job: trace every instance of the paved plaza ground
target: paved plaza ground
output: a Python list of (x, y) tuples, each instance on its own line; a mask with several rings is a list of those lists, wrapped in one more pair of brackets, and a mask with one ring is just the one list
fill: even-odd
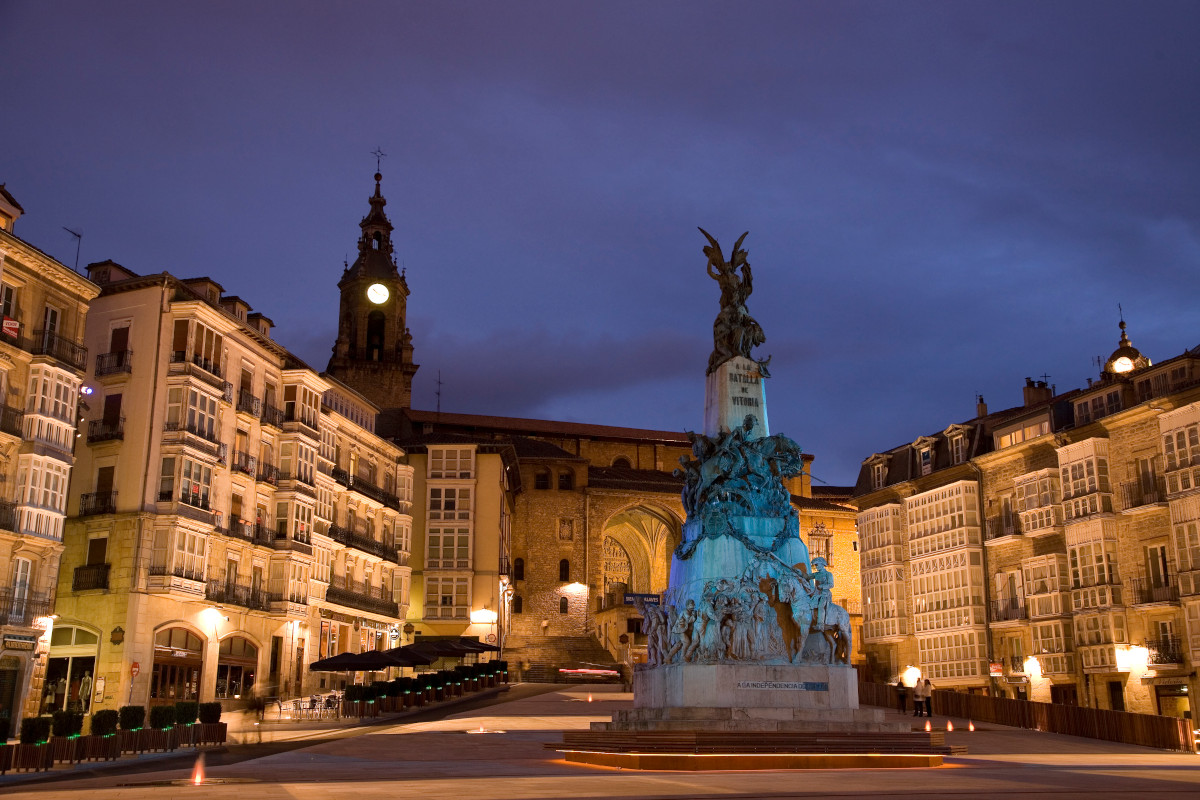
[[(542, 744), (559, 740), (562, 730), (581, 729), (631, 704), (632, 696), (609, 686), (567, 688), (521, 684), (490, 705), (454, 711), (442, 719), (363, 726), (286, 723), (263, 726), (263, 743), (229, 747), (226, 754), (213, 754), (207, 777), (243, 780), (225, 785), (173, 786), (163, 782), (190, 777), (179, 757), (141, 764), (139, 773), (95, 771), (49, 782), (21, 783), (0, 779), (0, 795), (7, 800), (162, 800), (183, 797), (205, 800), (236, 797), (257, 800), (305, 800), (343, 796), (468, 800), (539, 798), (805, 798), (903, 797), (986, 798), (1185, 798), (1200, 798), (1200, 756), (987, 725), (967, 733), (965, 720), (953, 720), (957, 730), (947, 740), (970, 747), (968, 756), (947, 758), (944, 767), (928, 769), (741, 772), (638, 772), (569, 764)], [(944, 728), (945, 717), (932, 720)]]

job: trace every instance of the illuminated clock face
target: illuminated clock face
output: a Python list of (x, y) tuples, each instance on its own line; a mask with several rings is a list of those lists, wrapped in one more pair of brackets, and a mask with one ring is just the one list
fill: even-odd
[(381, 304), (387, 301), (390, 295), (388, 288), (380, 283), (375, 283), (368, 287), (367, 292), (367, 296), (370, 301), (375, 304)]
[(1128, 356), (1122, 356), (1114, 361), (1112, 365), (1113, 372), (1118, 373), (1124, 373), (1132, 371), (1134, 367), (1133, 361)]

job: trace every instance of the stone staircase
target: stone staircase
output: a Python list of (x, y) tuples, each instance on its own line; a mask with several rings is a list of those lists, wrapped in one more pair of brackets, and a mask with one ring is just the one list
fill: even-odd
[(589, 665), (619, 670), (623, 669), (594, 636), (521, 636), (513, 635), (508, 638), (505, 645), (505, 657), (511, 669), (520, 668), (521, 681), (552, 682), (559, 680), (558, 667)]

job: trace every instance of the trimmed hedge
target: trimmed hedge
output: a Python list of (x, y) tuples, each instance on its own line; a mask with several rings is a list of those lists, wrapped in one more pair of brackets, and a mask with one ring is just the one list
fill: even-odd
[(199, 703), (195, 701), (179, 701), (175, 703), (175, 724), (182, 725), (190, 725), (196, 723), (199, 712)]
[(119, 711), (112, 709), (103, 709), (95, 712), (92, 716), (90, 726), (90, 733), (94, 736), (106, 736), (114, 734), (117, 730), (119, 718)]
[(200, 723), (205, 724), (211, 724), (220, 722), (223, 708), (219, 701), (215, 702), (199, 703), (198, 716)]
[(144, 707), (139, 705), (129, 705), (119, 708), (119, 719), (120, 729), (126, 731), (137, 730), (143, 728), (145, 724), (146, 711)]
[(49, 740), (54, 719), (50, 716), (22, 718), (20, 732), (20, 744), (40, 744)]
[(357, 702), (365, 699), (366, 687), (360, 684), (351, 684), (346, 686), (344, 693), (344, 700), (351, 702)]
[(176, 721), (176, 710), (174, 705), (164, 705), (162, 706), (153, 706), (150, 710), (149, 720), (151, 728), (160, 729), (165, 729), (173, 727)]
[(83, 713), (63, 709), (54, 711), (52, 715), (52, 728), (55, 736), (66, 737), (81, 734), (83, 725)]

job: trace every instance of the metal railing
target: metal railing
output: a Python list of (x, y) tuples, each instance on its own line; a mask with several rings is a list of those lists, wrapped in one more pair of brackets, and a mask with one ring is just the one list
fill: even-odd
[(398, 496), (384, 490), (366, 479), (350, 474), (347, 470), (334, 467), (331, 472), (335, 481), (352, 490), (394, 509), (399, 509), (400, 502)]
[(13, 586), (0, 588), (0, 626), (7, 625), (21, 627), (29, 627), (38, 617), (49, 616), (52, 612), (52, 602), (49, 595), (32, 593), (23, 588), (19, 591)]
[(1138, 577), (1130, 580), (1130, 587), (1133, 592), (1133, 603), (1142, 603), (1178, 602), (1180, 597), (1178, 585), (1173, 575), (1165, 575), (1161, 581), (1154, 581), (1148, 578)]
[(35, 355), (47, 355), (69, 366), (82, 371), (86, 369), (87, 353), (87, 347), (71, 341), (50, 330), (36, 330), (33, 337), (31, 352)]
[(249, 392), (245, 390), (241, 390), (238, 394), (236, 406), (236, 411), (250, 414), (256, 417), (259, 416), (261, 407), (261, 399), (253, 395)]
[(267, 592), (262, 588), (219, 579), (210, 579), (207, 583), (205, 594), (206, 599), (213, 602), (229, 604), (253, 610), (269, 610), (270, 598)]
[(118, 440), (123, 440), (124, 436), (123, 430), (125, 418), (121, 417), (116, 420), (107, 420), (103, 419), (88, 421), (88, 427), (87, 440), (89, 444)]
[(261, 413), (261, 422), (266, 425), (281, 429), (283, 424), (283, 412), (279, 408), (263, 403)]
[(333, 575), (326, 591), (326, 601), (395, 618), (399, 614), (398, 604), (386, 596), (383, 588), (346, 580)]
[(7, 433), (14, 436), (23, 437), (23, 424), (24, 410), (4, 405), (0, 407), (0, 432)]
[(351, 547), (373, 554), (391, 561), (397, 561), (397, 550), (371, 538), (357, 533), (346, 527), (337, 525), (330, 525), (326, 533), (329, 537), (342, 544)]
[(191, 364), (196, 366), (213, 376), (223, 379), (223, 375), (219, 364), (217, 364), (208, 359), (196, 354), (190, 356), (184, 351), (173, 351), (171, 357), (171, 364)]
[(274, 485), (278, 485), (278, 468), (272, 464), (264, 463), (260, 463), (258, 469), (257, 480)]
[(0, 530), (16, 531), (17, 527), (17, 517), (15, 507), (15, 503), (11, 501), (0, 501)]
[(171, 576), (199, 582), (203, 582), (206, 580), (203, 567), (187, 568), (183, 566), (159, 565), (151, 565), (148, 569), (149, 576)]
[(1010, 673), (1017, 674), (1024, 674), (1025, 670), (1024, 664), (1026, 657), (1022, 655), (1011, 655), (1007, 658)]
[(1028, 618), (1026, 605), (1015, 597), (991, 601), (990, 609), (992, 622), (1023, 620)]
[(232, 470), (254, 477), (257, 459), (249, 453), (235, 449), (231, 466)]
[(986, 524), (986, 538), (989, 540), (1010, 536), (1020, 535), (1021, 531), (1018, 517), (1015, 516), (1010, 519), (1006, 520), (1001, 517), (995, 517), (987, 519)]
[(1184, 664), (1183, 646), (1181, 637), (1174, 636), (1145, 639), (1145, 646), (1149, 652), (1148, 665)]
[(109, 586), (109, 576), (111, 565), (107, 563), (78, 566), (73, 572), (72, 591), (96, 590), (100, 589), (107, 590)]
[(1140, 480), (1129, 481), (1121, 484), (1122, 496), (1122, 508), (1126, 510), (1166, 502), (1165, 480), (1161, 478), (1155, 477), (1151, 486), (1147, 486)]
[(96, 377), (122, 372), (131, 373), (132, 350), (96, 354), (95, 374)]
[(117, 491), (111, 491), (87, 493), (80, 496), (79, 515), (85, 516), (116, 513)]

